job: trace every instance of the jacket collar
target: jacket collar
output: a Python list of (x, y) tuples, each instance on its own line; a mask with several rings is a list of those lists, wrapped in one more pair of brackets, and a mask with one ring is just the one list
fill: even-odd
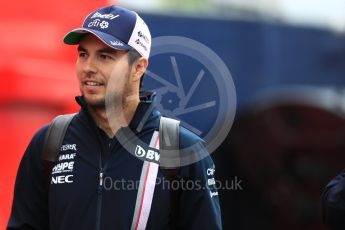
[[(152, 126), (150, 124), (153, 119), (161, 114), (156, 110), (156, 93), (151, 91), (141, 91), (139, 97), (140, 95), (140, 103), (139, 103), (134, 115), (129, 125), (129, 127), (133, 132), (138, 133), (148, 126)], [(80, 105), (81, 109), (80, 114), (82, 115), (84, 114), (90, 119), (94, 122), (90, 114), (89, 115), (87, 104), (83, 96), (76, 96), (75, 98), (76, 102)]]

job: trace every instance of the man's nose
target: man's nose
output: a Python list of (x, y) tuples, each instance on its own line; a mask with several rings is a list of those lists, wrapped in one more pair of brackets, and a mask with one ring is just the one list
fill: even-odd
[(94, 58), (90, 57), (86, 60), (84, 67), (84, 71), (87, 73), (96, 73), (97, 71), (97, 67), (96, 60)]

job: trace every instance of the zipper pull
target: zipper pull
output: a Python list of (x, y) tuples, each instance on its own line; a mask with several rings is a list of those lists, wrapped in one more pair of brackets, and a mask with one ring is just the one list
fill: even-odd
[(99, 184), (101, 187), (103, 184), (103, 171), (101, 170), (99, 174), (100, 183)]

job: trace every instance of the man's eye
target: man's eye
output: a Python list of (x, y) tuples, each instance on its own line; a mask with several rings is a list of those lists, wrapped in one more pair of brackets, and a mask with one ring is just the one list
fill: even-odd
[(80, 52), (78, 53), (79, 57), (86, 57), (87, 54), (84, 52)]
[(105, 54), (100, 54), (100, 58), (103, 59), (110, 59), (108, 60), (113, 59), (113, 57), (109, 55)]

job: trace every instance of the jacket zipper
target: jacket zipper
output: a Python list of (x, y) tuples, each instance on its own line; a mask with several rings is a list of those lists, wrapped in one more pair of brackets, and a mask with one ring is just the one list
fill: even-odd
[[(108, 165), (108, 161), (111, 153), (113, 149), (117, 146), (118, 142), (116, 140), (116, 143), (114, 143), (109, 147), (107, 156), (104, 160), (104, 166), (102, 163), (102, 152), (100, 152), (99, 169), (100, 167), (99, 174), (99, 181), (97, 195), (98, 195), (97, 200), (97, 204), (96, 223), (96, 230), (100, 230), (101, 228), (101, 221), (102, 203), (102, 197), (103, 185), (104, 173), (106, 170)], [(100, 141), (101, 145), (102, 145), (101, 139)], [(104, 150), (102, 146), (103, 152)]]
[[(96, 223), (96, 230), (100, 230), (101, 228), (101, 219), (102, 199), (102, 194), (103, 186), (104, 172), (105, 172), (108, 165), (108, 159), (105, 159), (104, 164), (103, 166), (102, 161), (102, 151), (100, 152), (99, 169), (100, 167), (99, 174), (99, 181), (97, 195), (98, 195), (97, 200), (97, 204)], [(116, 139), (116, 142), (111, 145), (113, 146), (110, 146), (108, 155), (107, 156), (109, 157), (113, 149), (115, 149), (119, 143)], [(149, 132), (151, 132), (151, 130), (144, 132), (139, 136), (138, 137), (142, 136)], [(103, 146), (102, 141), (98, 135), (98, 138), (101, 145), (102, 146)], [(104, 151), (103, 147), (100, 148)]]
[(103, 169), (101, 169), (99, 175), (100, 183), (99, 184), (101, 188), (103, 185)]
[(103, 170), (104, 170), (101, 165), (99, 175), (99, 184), (97, 194), (97, 207), (96, 224), (96, 230), (100, 230), (101, 211), (102, 207), (102, 195), (103, 177), (104, 173)]
[(102, 159), (103, 153), (105, 150), (103, 147), (103, 143), (99, 133), (98, 134), (98, 138), (101, 149), (99, 157), (99, 182), (97, 190), (97, 200), (96, 219), (96, 223), (95, 230), (100, 230), (101, 228), (101, 221), (102, 203), (102, 193), (103, 179), (105, 168), (106, 167), (103, 167)]

